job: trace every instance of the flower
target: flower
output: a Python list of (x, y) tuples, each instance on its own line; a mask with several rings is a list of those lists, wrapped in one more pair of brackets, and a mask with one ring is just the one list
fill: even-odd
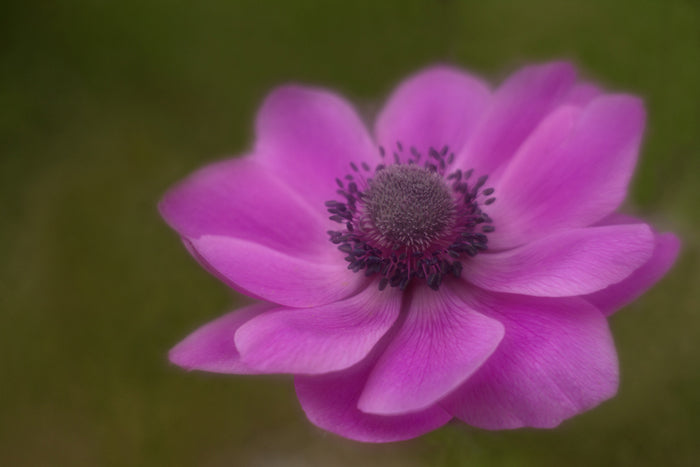
[(454, 417), (480, 428), (550, 427), (615, 395), (618, 384), (617, 358), (606, 317), (639, 296), (666, 273), (678, 255), (679, 241), (672, 233), (658, 233), (643, 221), (615, 213), (624, 199), (640, 145), (645, 116), (641, 99), (626, 94), (606, 94), (593, 84), (577, 83), (574, 67), (564, 62), (524, 67), (494, 90), (477, 77), (445, 65), (421, 71), (401, 84), (378, 115), (372, 136), (348, 102), (327, 90), (297, 86), (279, 87), (265, 101), (256, 119), (256, 142), (249, 155), (215, 163), (197, 172), (168, 192), (160, 204), (161, 213), (197, 260), (221, 280), (257, 302), (204, 325), (171, 350), (170, 360), (183, 368), (235, 374), (293, 373), (298, 398), (311, 423), (352, 440), (382, 442), (408, 439), (440, 427)]

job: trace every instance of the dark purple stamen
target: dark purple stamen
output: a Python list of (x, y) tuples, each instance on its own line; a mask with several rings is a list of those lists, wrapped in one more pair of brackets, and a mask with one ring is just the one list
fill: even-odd
[[(411, 158), (402, 164), (403, 144), (397, 140), (393, 165), (379, 164), (373, 169), (365, 162), (360, 164), (363, 170), (372, 174), (366, 180), (355, 163), (349, 165), (358, 176), (346, 175), (347, 187), (337, 178), (338, 194), (343, 197), (343, 201), (332, 200), (325, 203), (330, 219), (342, 225), (342, 230), (328, 231), (330, 239), (345, 256), (349, 269), (358, 272), (363, 270), (366, 276), (381, 275), (378, 284), (380, 291), (389, 286), (405, 290), (414, 279), (425, 280), (430, 288), (437, 290), (446, 275), (460, 276), (463, 266), (461, 262), (487, 249), (488, 238), (485, 234), (495, 231), (491, 218), (480, 208), (496, 201), (493, 188), (482, 189), (488, 176), (482, 176), (473, 184), (468, 182), (473, 170), (447, 172), (455, 157), (445, 145), (440, 151), (430, 147), (427, 160), (415, 147), (410, 147)], [(381, 145), (378, 151), (383, 158), (386, 151)]]

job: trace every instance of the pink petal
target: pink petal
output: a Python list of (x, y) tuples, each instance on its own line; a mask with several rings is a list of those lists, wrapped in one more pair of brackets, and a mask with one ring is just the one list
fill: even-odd
[(302, 407), (310, 421), (321, 428), (347, 438), (365, 442), (388, 442), (404, 440), (419, 436), (442, 426), (452, 418), (448, 413), (438, 406), (432, 406), (424, 410), (408, 414), (394, 416), (369, 414), (360, 411), (357, 407), (358, 401), (368, 376), (382, 349), (380, 344), (369, 357), (356, 365), (343, 371), (314, 376), (295, 376), (296, 392)]
[(425, 286), (417, 287), (406, 313), (406, 320), (372, 371), (358, 404), (359, 409), (368, 413), (388, 415), (411, 412), (427, 408), (465, 381), (493, 353), (503, 336), (503, 326), (497, 321), (480, 314), (451, 291), (447, 284), (443, 284), (438, 293)]
[(651, 258), (643, 265), (624, 280), (587, 296), (583, 297), (594, 305), (606, 315), (610, 315), (635, 300), (662, 278), (670, 269), (677, 257), (680, 249), (680, 240), (672, 233), (655, 234), (655, 247)]
[(583, 300), (575, 298), (553, 299), (501, 295), (481, 298), (484, 306), (480, 310), (501, 321), (505, 327), (505, 337), (494, 355), (461, 387), (441, 403), (445, 408), (468, 424), (487, 429), (510, 429), (524, 426), (546, 428), (557, 426), (563, 420), (593, 407), (614, 395), (618, 385), (618, 370), (616, 352), (605, 318), (600, 312)]
[(489, 238), (490, 246), (497, 248), (519, 245), (554, 232), (569, 228), (591, 225), (616, 209), (624, 199), (637, 156), (644, 125), (644, 110), (640, 100), (630, 96), (617, 95), (597, 98), (581, 111), (572, 107), (563, 107), (549, 116), (526, 142), (507, 168), (496, 188), (497, 202), (488, 208), (488, 213), (494, 220), (497, 229)]
[(562, 105), (573, 105), (578, 107), (582, 107), (586, 105), (591, 101), (602, 94), (602, 90), (598, 86), (588, 83), (579, 83), (572, 87), (563, 100)]
[(251, 305), (225, 315), (199, 328), (174, 347), (169, 354), (170, 362), (189, 370), (201, 370), (220, 373), (248, 374), (259, 373), (240, 361), (239, 353), (234, 342), (234, 336), (238, 328), (249, 320), (274, 308), (273, 304), (262, 303)]
[(407, 158), (410, 156), (410, 147), (414, 147), (426, 157), (431, 147), (439, 151), (447, 144), (451, 152), (458, 152), (471, 134), (476, 123), (486, 107), (490, 93), (488, 86), (478, 79), (460, 70), (447, 66), (437, 66), (420, 72), (408, 78), (393, 93), (378, 118), (376, 125), (377, 138), (391, 157), (391, 152), (396, 150), (396, 142), (401, 141)]
[(458, 165), (465, 169), (474, 168), (477, 175), (490, 175), (492, 183), (497, 177), (499, 172), (512, 157), (522, 143), (550, 111), (560, 104), (574, 83), (576, 76), (574, 67), (568, 63), (557, 62), (548, 64), (525, 67), (510, 77), (496, 92), (487, 111), (477, 126), (472, 137), (458, 158)]
[(256, 128), (258, 140), (256, 146), (260, 161), (290, 184), (295, 189), (321, 210), (325, 201), (338, 198), (335, 179), (351, 172), (350, 162), (361, 166), (362, 161), (368, 163), (373, 167), (379, 162), (379, 154), (363, 123), (349, 104), (337, 95), (324, 90), (291, 85), (278, 88), (267, 97), (258, 115)]
[(651, 256), (654, 244), (653, 234), (647, 225), (640, 224), (582, 228), (551, 235), (523, 246), (499, 253), (483, 253), (466, 262), (462, 276), (469, 282), (488, 290), (528, 295), (558, 297), (592, 293), (623, 280), (648, 260)]
[(159, 205), (160, 212), (171, 227), (185, 238), (197, 238), (204, 235), (218, 235), (253, 241), (276, 250), (299, 256), (308, 256), (320, 261), (322, 253), (327, 253), (329, 244), (325, 232), (324, 212), (322, 208), (313, 209), (284, 183), (255, 161), (248, 157), (239, 159), (230, 159), (212, 164), (196, 172), (167, 193)]
[(401, 293), (395, 290), (381, 292), (375, 287), (369, 287), (359, 294), (339, 302), (312, 308), (282, 310), (258, 316), (244, 324), (236, 333), (235, 342), (245, 364), (261, 372), (272, 373), (317, 374), (345, 369), (363, 359), (392, 325), (398, 316), (401, 303)]
[(354, 294), (368, 282), (364, 277), (347, 269), (346, 264), (330, 242), (326, 241), (330, 254), (338, 256), (337, 261), (321, 263), (290, 255), (266, 247), (255, 242), (226, 237), (205, 235), (190, 242), (192, 248), (196, 253), (197, 258), (211, 271), (238, 290), (250, 296), (292, 307), (309, 307), (334, 302)]

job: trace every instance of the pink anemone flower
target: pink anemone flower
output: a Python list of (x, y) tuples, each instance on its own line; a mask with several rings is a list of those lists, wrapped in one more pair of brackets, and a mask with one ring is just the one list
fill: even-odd
[(417, 437), (456, 418), (481, 429), (549, 428), (614, 396), (618, 386), (618, 361), (606, 317), (642, 294), (669, 270), (679, 251), (679, 241), (672, 233), (658, 233), (643, 221), (614, 213), (625, 198), (642, 137), (645, 113), (639, 97), (605, 93), (594, 85), (577, 82), (575, 69), (568, 63), (551, 63), (521, 68), (496, 89), (465, 71), (441, 65), (412, 75), (395, 90), (379, 114), (371, 133), (347, 101), (328, 90), (291, 85), (276, 89), (265, 100), (256, 118), (256, 143), (248, 155), (208, 165), (170, 190), (160, 204), (160, 211), (194, 257), (215, 276), (256, 302), (202, 326), (170, 351), (170, 360), (183, 368), (234, 374), (292, 373), (298, 398), (309, 420), (322, 429), (359, 441), (386, 442)]

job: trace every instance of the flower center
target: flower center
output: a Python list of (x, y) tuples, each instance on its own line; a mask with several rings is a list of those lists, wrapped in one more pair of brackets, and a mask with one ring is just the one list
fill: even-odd
[(413, 165), (393, 165), (377, 173), (365, 193), (367, 216), (370, 224), (376, 231), (375, 239), (380, 246), (397, 250), (402, 248), (417, 249), (424, 249), (428, 247), (451, 227), (454, 221), (455, 206), (449, 189), (444, 180), (438, 173)]
[[(455, 159), (445, 146), (441, 151), (431, 148), (426, 158), (413, 147), (409, 155), (405, 154), (401, 143), (397, 141), (393, 164), (379, 164), (373, 169), (366, 163), (361, 164), (362, 171), (354, 162), (350, 164), (353, 172), (340, 179), (336, 179), (343, 201), (332, 200), (325, 203), (333, 221), (343, 225), (342, 229), (328, 231), (331, 241), (344, 253), (349, 268), (355, 272), (364, 270), (366, 276), (381, 275), (378, 285), (381, 291), (388, 285), (405, 289), (414, 279), (425, 280), (430, 288), (437, 290), (446, 274), (460, 276), (462, 269), (462, 261), (487, 249), (487, 233), (494, 231), (490, 217), (480, 208), (494, 202), (493, 188), (482, 189), (486, 181), (486, 175), (470, 182), (472, 170), (465, 172), (458, 169), (448, 173), (448, 169)], [(386, 151), (380, 147), (380, 154), (384, 159)]]

